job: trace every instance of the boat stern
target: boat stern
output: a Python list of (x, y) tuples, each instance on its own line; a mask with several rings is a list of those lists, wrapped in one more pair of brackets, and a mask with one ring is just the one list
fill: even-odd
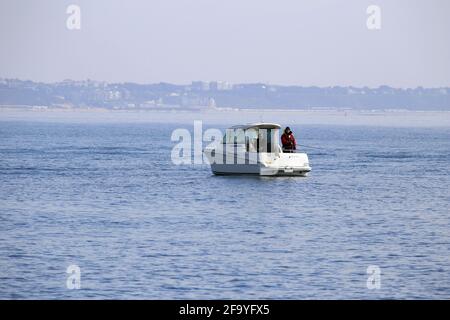
[(306, 176), (311, 170), (308, 157), (306, 153), (280, 153), (278, 157), (271, 159), (265, 159), (262, 164), (260, 171), (260, 175), (265, 176)]

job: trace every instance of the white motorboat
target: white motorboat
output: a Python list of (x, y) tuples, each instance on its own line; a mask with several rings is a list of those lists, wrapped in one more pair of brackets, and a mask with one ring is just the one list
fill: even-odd
[(204, 151), (210, 164), (212, 172), (217, 175), (242, 174), (251, 174), (265, 176), (306, 176), (311, 170), (307, 153), (295, 152), (283, 152), (279, 142), (280, 140), (280, 125), (273, 123), (255, 123), (244, 125), (234, 126), (228, 129), (225, 134), (222, 141), (209, 146)]

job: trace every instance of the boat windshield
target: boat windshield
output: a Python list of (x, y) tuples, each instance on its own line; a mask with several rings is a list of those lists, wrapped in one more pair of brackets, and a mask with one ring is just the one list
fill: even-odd
[(245, 144), (246, 152), (277, 152), (279, 143), (278, 141), (279, 137), (279, 129), (271, 129), (251, 127), (253, 128), (244, 129), (238, 128), (233, 128), (227, 129), (226, 133), (223, 138), (223, 144), (230, 144), (234, 145), (239, 144)]
[(245, 130), (246, 146), (246, 151), (249, 152), (258, 152), (258, 130), (254, 128), (252, 128)]
[(243, 129), (227, 129), (223, 139), (224, 143), (229, 144), (244, 144), (245, 142), (245, 133)]
[(260, 148), (259, 152), (265, 152), (270, 153), (277, 152), (279, 135), (279, 129), (260, 129), (259, 132)]

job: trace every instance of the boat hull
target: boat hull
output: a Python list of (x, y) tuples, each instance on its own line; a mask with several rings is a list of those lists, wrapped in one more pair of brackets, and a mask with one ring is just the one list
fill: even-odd
[(220, 175), (241, 174), (248, 174), (259, 175), (260, 173), (260, 166), (257, 164), (211, 164), (211, 169), (214, 174)]
[[(217, 152), (217, 158), (213, 158), (212, 154), (216, 155), (216, 151), (212, 149), (206, 149), (205, 153), (211, 166), (212, 172), (217, 175), (248, 175), (271, 176), (306, 176), (311, 170), (308, 157), (306, 153), (285, 153), (279, 152), (250, 154), (244, 151), (242, 152), (231, 153), (225, 152), (226, 153)], [(216, 161), (218, 159), (221, 161)]]
[(218, 175), (248, 175), (271, 176), (307, 176), (311, 169), (310, 167), (270, 167), (264, 166), (260, 164), (212, 164), (211, 167), (213, 174)]

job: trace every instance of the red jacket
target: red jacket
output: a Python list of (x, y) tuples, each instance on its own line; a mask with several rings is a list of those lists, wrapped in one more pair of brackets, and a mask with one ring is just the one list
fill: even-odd
[(291, 132), (289, 135), (285, 133), (283, 133), (281, 137), (281, 139), (282, 145), (284, 149), (295, 150), (296, 148), (296, 141), (294, 136)]

